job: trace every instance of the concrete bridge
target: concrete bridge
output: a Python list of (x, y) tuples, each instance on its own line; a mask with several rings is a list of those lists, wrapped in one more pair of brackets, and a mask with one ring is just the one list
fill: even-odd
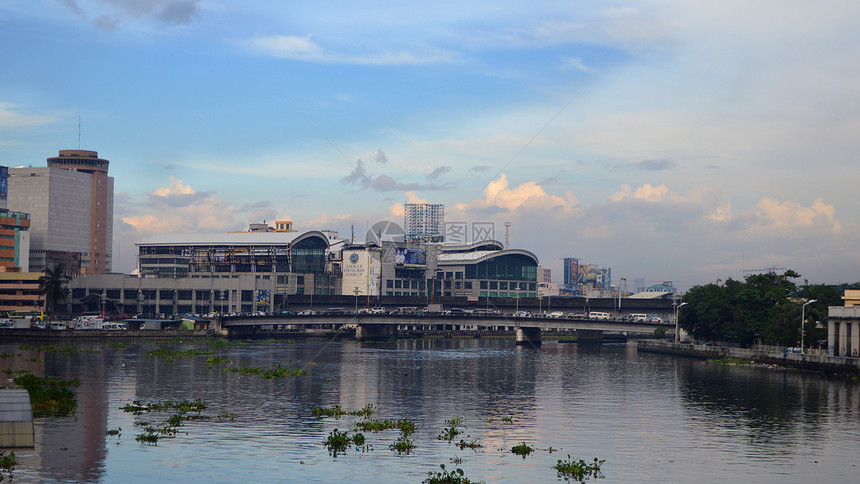
[(541, 330), (575, 330), (578, 340), (601, 341), (603, 332), (646, 334), (650, 335), (660, 326), (673, 330), (668, 323), (636, 322), (631, 321), (535, 317), (489, 316), (460, 315), (456, 316), (401, 314), (379, 314), (333, 315), (329, 314), (305, 316), (243, 316), (223, 317), (220, 322), (222, 331), (234, 336), (250, 335), (273, 330), (310, 328), (355, 330), (355, 337), (360, 340), (387, 338), (393, 336), (396, 330), (421, 331), (457, 330), (462, 331), (503, 330), (516, 330), (516, 344), (529, 345), (541, 345)]

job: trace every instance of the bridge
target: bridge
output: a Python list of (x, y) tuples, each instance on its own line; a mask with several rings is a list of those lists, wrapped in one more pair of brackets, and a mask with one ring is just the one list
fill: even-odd
[(340, 315), (325, 314), (301, 316), (233, 316), (220, 318), (221, 330), (226, 330), (229, 335), (239, 336), (284, 329), (318, 328), (355, 330), (356, 339), (361, 340), (389, 338), (394, 335), (396, 330), (419, 331), (452, 330), (456, 331), (515, 330), (517, 345), (541, 345), (541, 330), (560, 330), (575, 331), (579, 340), (601, 340), (603, 332), (651, 334), (659, 327), (669, 328), (669, 323), (637, 322), (618, 320), (601, 320), (581, 318), (518, 317), (498, 315), (455, 315), (381, 314), (348, 314)]

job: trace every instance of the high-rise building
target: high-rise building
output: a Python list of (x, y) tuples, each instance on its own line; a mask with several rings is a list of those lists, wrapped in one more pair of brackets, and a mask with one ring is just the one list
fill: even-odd
[(404, 226), (405, 237), (407, 241), (440, 242), (444, 240), (444, 205), (440, 204), (416, 203), (406, 203), (404, 206)]
[(60, 150), (58, 156), (47, 159), (47, 168), (23, 167), (9, 169), (8, 205), (11, 210), (30, 213), (30, 271), (40, 272), (59, 263), (65, 264), (70, 274), (85, 273), (104, 273), (111, 272), (113, 204), (113, 178), (108, 176), (109, 161), (98, 157), (98, 152), (85, 150)]

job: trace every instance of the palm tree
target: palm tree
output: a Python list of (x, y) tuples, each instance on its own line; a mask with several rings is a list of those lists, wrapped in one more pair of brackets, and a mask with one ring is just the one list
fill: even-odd
[(39, 287), (41, 294), (45, 296), (46, 313), (49, 315), (53, 314), (56, 304), (65, 302), (66, 298), (66, 293), (64, 285), (69, 282), (69, 278), (65, 273), (65, 264), (56, 264), (53, 269), (47, 267), (44, 271), (44, 275), (39, 278)]

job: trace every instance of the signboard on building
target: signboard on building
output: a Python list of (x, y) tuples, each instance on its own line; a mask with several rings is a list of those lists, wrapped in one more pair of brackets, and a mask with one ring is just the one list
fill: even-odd
[(375, 296), (379, 294), (379, 286), (381, 265), (378, 252), (363, 249), (346, 249), (343, 251), (342, 280), (342, 295), (355, 295), (358, 287), (358, 295)]
[(395, 248), (395, 266), (405, 267), (414, 266), (426, 266), (427, 256), (427, 251), (422, 249)]
[[(0, 200), (7, 201), (8, 189), (8, 167), (4, 166), (0, 166)], [(6, 208), (5, 202), (2, 202), (2, 208)]]

